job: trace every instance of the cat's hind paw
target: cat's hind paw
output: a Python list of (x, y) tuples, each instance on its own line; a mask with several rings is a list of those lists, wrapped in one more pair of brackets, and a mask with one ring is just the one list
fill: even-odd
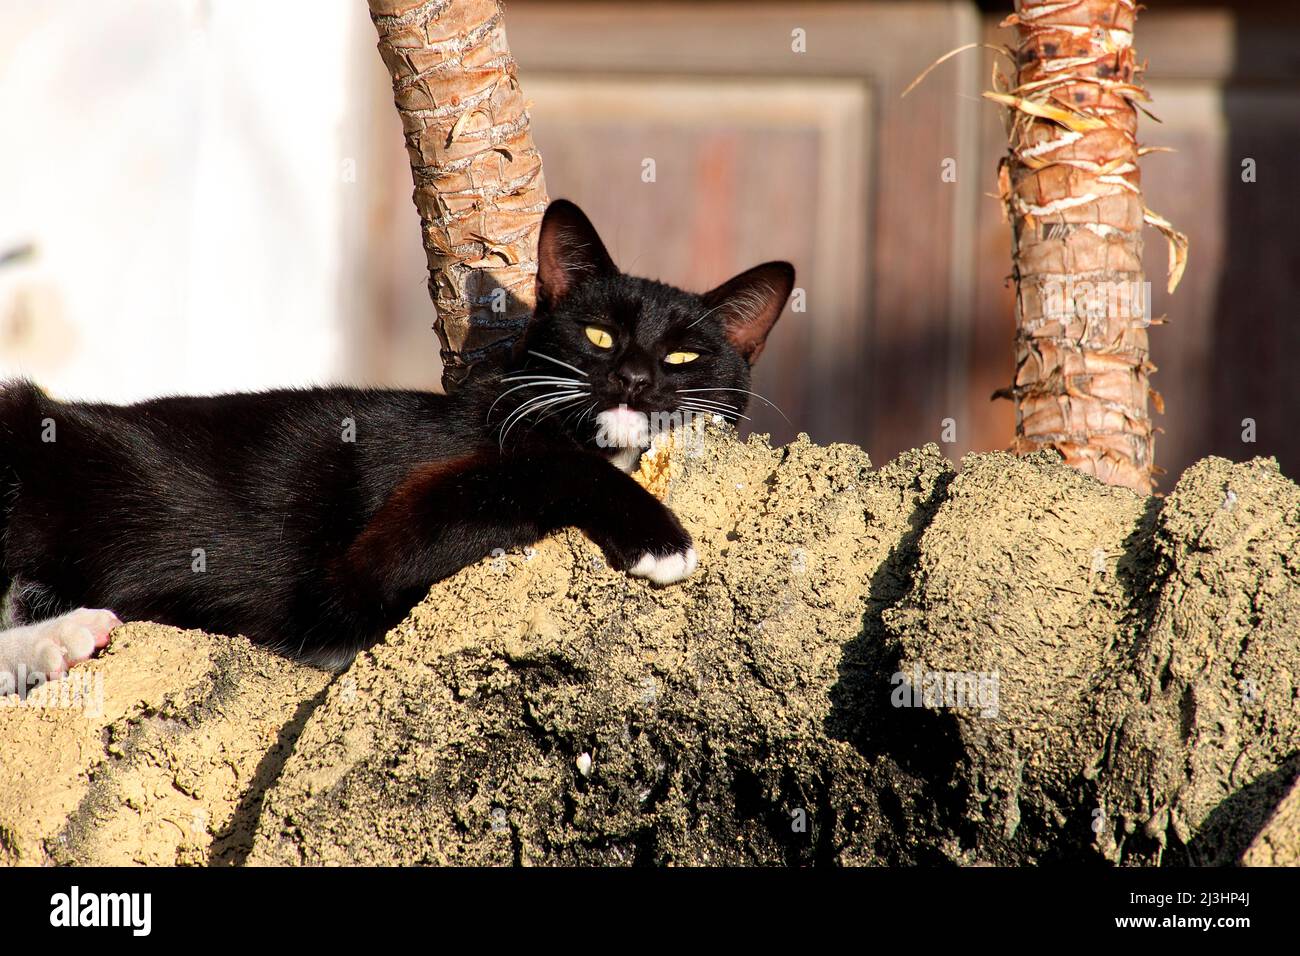
[(664, 556), (657, 556), (648, 552), (644, 554), (628, 570), (629, 574), (645, 578), (659, 585), (667, 585), (683, 580), (694, 572), (698, 565), (698, 558), (694, 547), (689, 547), (682, 551), (674, 552)]
[(96, 651), (109, 645), (111, 631), (124, 623), (112, 612), (105, 609), (80, 608), (38, 625), (47, 639), (60, 650), (65, 673), (67, 667), (90, 659)]
[(109, 610), (81, 608), (53, 618), (0, 633), (0, 667), (13, 675), (21, 668), (30, 674), (41, 674), (46, 681), (64, 677), (73, 665), (90, 659), (96, 651), (109, 645), (111, 631), (123, 623)]

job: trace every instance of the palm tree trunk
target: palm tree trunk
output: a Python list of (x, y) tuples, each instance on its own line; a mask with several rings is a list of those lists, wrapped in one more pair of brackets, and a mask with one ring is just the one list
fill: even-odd
[(1015, 385), (999, 394), (1013, 398), (1017, 408), (1014, 451), (1023, 454), (1049, 447), (1057, 449), (1072, 466), (1103, 481), (1149, 494), (1154, 480), (1153, 429), (1148, 410), (1148, 395), (1162, 412), (1160, 396), (1149, 389), (1149, 301), (1142, 278), (1142, 227), (1150, 221), (1170, 240), (1169, 290), (1175, 287), (1185, 264), (1187, 240), (1142, 203), (1139, 157), (1148, 151), (1137, 144), (1137, 103), (1146, 99), (1134, 50), (1135, 0), (1016, 0), (1016, 12), (1003, 23), (1018, 27), (1015, 88), (985, 94), (1011, 108), (1009, 153), (1000, 170), (1001, 190), (1012, 226), (1017, 329)]
[(429, 288), (438, 314), (434, 326), (442, 344), (444, 388), (452, 389), (463, 382), (476, 362), (493, 351), (508, 349), (524, 331), (533, 310), (537, 233), (547, 201), (540, 156), (532, 141), (529, 117), (507, 43), (499, 0), (367, 0), (379, 38), (378, 49), (392, 77), (395, 102), (403, 123), (429, 270)]

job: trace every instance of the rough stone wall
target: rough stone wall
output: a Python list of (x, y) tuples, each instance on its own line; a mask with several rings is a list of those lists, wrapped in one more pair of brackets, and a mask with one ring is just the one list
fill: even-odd
[(859, 448), (798, 442), (780, 450), (711, 430), (706, 438), (651, 457), (642, 475), (696, 534), (702, 569), (686, 583), (661, 590), (609, 570), (582, 535), (564, 532), (527, 551), (492, 557), (442, 583), (380, 644), (337, 677), (290, 664), (241, 641), (133, 624), (87, 672), (104, 676), (105, 712), (93, 720), (68, 708), (0, 707), (0, 762), (17, 783), (0, 796), (2, 862), (604, 864), (861, 864), (1107, 861), (1142, 864), (1295, 861), (1295, 779), (1300, 770), (1300, 640), (1290, 623), (1300, 619), (1300, 491), (1269, 462), (1204, 461), (1186, 473), (1169, 499), (1146, 499), (1077, 474), (1053, 456), (968, 455), (958, 474), (932, 445), (875, 470)]
[(241, 862), (250, 850), (260, 802), (331, 675), (293, 664), (237, 638), (221, 638), (149, 624), (131, 624), (115, 632), (112, 650), (103, 658), (77, 669), (68, 685), (46, 685), (20, 704), (15, 695), (0, 702), (0, 865), (92, 864), (97, 865), (228, 865)]

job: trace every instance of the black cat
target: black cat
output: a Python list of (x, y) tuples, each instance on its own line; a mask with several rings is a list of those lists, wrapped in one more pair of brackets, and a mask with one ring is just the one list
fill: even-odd
[(54, 401), (28, 382), (0, 387), (0, 593), (6, 593), (0, 644), (0, 683), (21, 690), (34, 675), (58, 676), (105, 644), (119, 616), (242, 635), (303, 660), (338, 668), (397, 623), (435, 582), (499, 549), (528, 545), (562, 526), (578, 527), (601, 547), (612, 566), (665, 585), (689, 575), (697, 565), (691, 537), (667, 508), (628, 477), (655, 424), (699, 413), (740, 418), (749, 399), (749, 365), (757, 358), (792, 289), (795, 271), (783, 261), (757, 266), (703, 296), (619, 273), (585, 214), (570, 202), (556, 201), (546, 211), (539, 238), (536, 311), (518, 359), (481, 373), (450, 397), (421, 392), (337, 388), (158, 399), (128, 406)]

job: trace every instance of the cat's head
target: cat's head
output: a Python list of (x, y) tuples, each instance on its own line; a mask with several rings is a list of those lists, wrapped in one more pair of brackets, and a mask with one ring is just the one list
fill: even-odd
[[(557, 200), (546, 209), (539, 238), (536, 310), (516, 374), (509, 376), (530, 398), (553, 403), (540, 408), (583, 444), (593, 446), (624, 467), (632, 465), (657, 429), (676, 426), (694, 416), (718, 414), (735, 422), (749, 405), (750, 368), (757, 359), (792, 290), (795, 270), (788, 262), (769, 262), (745, 271), (708, 292), (696, 295), (659, 282), (620, 273), (588, 218), (572, 202)], [(520, 376), (541, 375), (535, 386)]]

